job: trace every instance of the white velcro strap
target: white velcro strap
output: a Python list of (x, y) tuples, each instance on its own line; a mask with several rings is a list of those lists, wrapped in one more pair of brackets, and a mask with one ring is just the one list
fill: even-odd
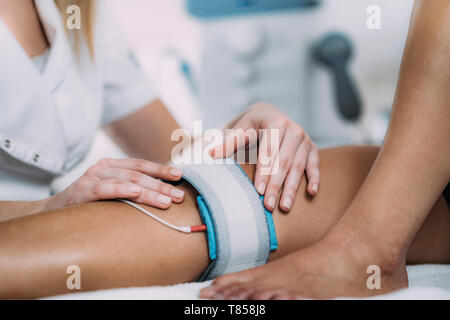
[[(214, 226), (217, 256), (199, 280), (208, 280), (224, 274), (235, 272), (265, 264), (268, 259), (271, 248), (271, 239), (265, 210), (260, 198), (252, 183), (239, 165), (227, 159), (225, 164), (212, 164), (179, 165), (178, 167), (183, 170), (183, 178), (189, 182), (202, 196), (209, 210)], [(219, 160), (221, 163), (225, 160)]]

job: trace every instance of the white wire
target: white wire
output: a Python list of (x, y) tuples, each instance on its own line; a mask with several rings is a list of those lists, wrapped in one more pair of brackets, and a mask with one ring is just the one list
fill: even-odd
[(191, 234), (191, 227), (189, 226), (177, 226), (170, 223), (160, 218), (154, 214), (145, 209), (138, 205), (130, 201), (123, 199), (118, 199), (118, 200), (131, 206), (144, 213), (154, 219), (170, 228), (174, 229), (174, 230), (189, 234), (190, 232)]

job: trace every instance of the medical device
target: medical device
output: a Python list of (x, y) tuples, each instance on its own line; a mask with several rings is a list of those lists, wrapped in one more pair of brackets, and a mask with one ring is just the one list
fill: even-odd
[(240, 271), (261, 265), (267, 262), (270, 252), (277, 249), (278, 245), (272, 214), (264, 208), (263, 199), (257, 192), (248, 177), (239, 165), (232, 161), (220, 159), (212, 164), (184, 165), (178, 167), (183, 170), (183, 179), (190, 183), (200, 194), (197, 198), (197, 202), (203, 225), (195, 226), (177, 226), (162, 219), (136, 204), (127, 200), (119, 200), (135, 208), (168, 227), (183, 233), (200, 232), (206, 231), (210, 264), (200, 277), (199, 281), (209, 280), (224, 274)]
[(276, 10), (297, 9), (297, 8), (312, 7), (318, 4), (320, 0), (230, 0), (217, 0), (213, 1), (209, 0), (189, 0), (187, 3), (188, 9), (192, 14), (203, 17), (215, 17), (227, 15), (246, 14), (257, 12), (264, 12)]
[[(320, 147), (354, 142), (354, 132), (362, 111), (362, 107), (357, 89), (352, 80), (348, 68), (351, 49), (349, 36), (325, 38), (326, 42), (319, 42), (323, 35), (334, 31), (321, 29), (329, 9), (329, 1), (323, 0), (310, 1), (306, 0), (186, 0), (188, 10), (201, 24), (201, 64), (196, 75), (197, 96), (201, 114), (206, 127), (217, 127), (241, 114), (254, 102), (267, 102), (280, 108), (292, 119), (301, 125), (311, 137)], [(325, 61), (331, 69), (332, 82), (328, 71), (322, 78), (323, 65)], [(323, 45), (316, 51), (318, 43)], [(322, 57), (319, 52), (327, 55)]]
[(261, 101), (277, 105), (293, 119), (307, 126), (308, 110), (304, 106), (308, 104), (307, 86), (302, 85), (308, 82), (306, 69), (310, 54), (308, 49), (312, 44), (309, 29), (303, 27), (304, 19), (308, 19), (308, 12), (314, 11), (319, 1), (292, 0), (236, 1), (221, 0), (217, 1), (187, 0), (188, 10), (202, 23), (202, 43), (201, 64), (198, 74), (198, 99), (205, 127), (217, 127), (239, 115), (253, 103)]
[(179, 166), (183, 172), (183, 178), (189, 182), (200, 194), (198, 200), (200, 212), (202, 219), (207, 226), (207, 230), (210, 264), (200, 278), (201, 281), (212, 279), (221, 275), (252, 268), (266, 263), (271, 251), (277, 249), (278, 245), (271, 213), (265, 209), (260, 197), (248, 177), (239, 165), (234, 162), (226, 163), (231, 159), (221, 159), (212, 164), (188, 165)]
[(337, 105), (342, 116), (346, 119), (352, 121), (359, 120), (362, 110), (359, 94), (353, 82), (347, 69), (347, 65), (352, 56), (353, 50), (350, 40), (344, 35), (336, 33), (326, 35), (314, 48), (314, 58), (319, 62), (330, 69), (334, 76), (334, 82)]

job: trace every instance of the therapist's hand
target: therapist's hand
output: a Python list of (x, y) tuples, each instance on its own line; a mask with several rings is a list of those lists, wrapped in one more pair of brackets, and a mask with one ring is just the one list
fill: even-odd
[(182, 176), (181, 170), (175, 168), (154, 163), (149, 161), (137, 159), (102, 159), (96, 164), (88, 169), (82, 176), (66, 189), (60, 193), (49, 198), (46, 204), (46, 210), (50, 210), (94, 201), (120, 198), (132, 200), (133, 202), (145, 204), (154, 207), (165, 209), (171, 205), (172, 201), (178, 203), (184, 200), (184, 192), (158, 179), (164, 179), (168, 181), (178, 181)]
[[(274, 166), (272, 160), (272, 171), (268, 174), (262, 174), (267, 168), (267, 164), (263, 164), (261, 160), (264, 156), (262, 152), (270, 153), (275, 150), (266, 135), (262, 136), (259, 146), (267, 146), (267, 148), (259, 148), (258, 159), (254, 183), (256, 188), (261, 195), (265, 195), (264, 204), (268, 210), (274, 211), (281, 188), (280, 208), (287, 213), (292, 207), (294, 199), (304, 173), (308, 177), (307, 191), (312, 197), (318, 193), (320, 177), (318, 149), (301, 127), (290, 119), (278, 109), (268, 104), (258, 103), (249, 108), (231, 127), (231, 129), (255, 130), (266, 129), (279, 129), (279, 146), (278, 157), (274, 157), (278, 162), (279, 166)], [(230, 156), (238, 149), (251, 146), (255, 142), (243, 139), (236, 139), (239, 134), (246, 134), (242, 132), (235, 135), (228, 135), (223, 143), (210, 151), (211, 156), (217, 158)]]

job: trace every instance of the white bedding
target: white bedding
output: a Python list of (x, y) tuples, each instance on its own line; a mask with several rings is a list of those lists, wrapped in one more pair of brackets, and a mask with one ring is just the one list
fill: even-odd
[[(437, 265), (427, 264), (429, 265), (407, 266), (410, 285), (408, 289), (399, 290), (399, 291), (373, 298), (371, 299), (441, 299), (450, 300), (450, 265)], [(164, 287), (153, 287), (131, 288), (115, 289), (84, 293), (79, 293), (54, 297), (49, 299), (139, 299), (150, 300), (157, 299), (164, 300), (168, 299), (173, 300), (193, 300), (198, 299), (198, 294), (199, 290), (211, 282), (203, 283), (190, 283)]]

